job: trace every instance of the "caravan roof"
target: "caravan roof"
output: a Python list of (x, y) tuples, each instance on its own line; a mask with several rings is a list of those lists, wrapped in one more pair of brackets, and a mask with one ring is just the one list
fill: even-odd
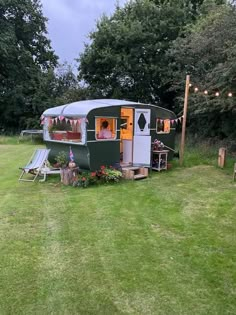
[(98, 108), (117, 106), (139, 105), (140, 105), (140, 103), (129, 101), (120, 100), (114, 99), (97, 99), (95, 100), (88, 100), (80, 101), (55, 107), (45, 110), (43, 114), (45, 116), (57, 116), (74, 117), (78, 116), (79, 117), (86, 117), (91, 110)]
[(62, 116), (70, 118), (75, 117), (86, 117), (90, 111), (95, 109), (107, 107), (118, 106), (129, 106), (136, 105), (147, 106), (152, 106), (156, 108), (159, 108), (168, 112), (173, 113), (169, 110), (156, 105), (141, 103), (137, 102), (129, 101), (114, 99), (96, 99), (94, 100), (87, 100), (75, 102), (63, 105), (50, 108), (44, 111), (43, 116), (55, 117)]

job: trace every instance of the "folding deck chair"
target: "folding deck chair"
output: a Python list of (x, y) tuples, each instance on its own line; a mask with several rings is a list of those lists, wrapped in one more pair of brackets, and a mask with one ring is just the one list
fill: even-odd
[[(19, 178), (19, 181), (30, 181), (34, 182), (36, 178), (40, 175), (44, 167), (45, 169), (46, 165), (46, 164), (50, 150), (51, 149), (36, 149), (34, 153), (26, 166), (19, 169), (22, 169), (22, 172)], [(33, 175), (33, 177), (32, 179), (28, 179), (22, 178), (25, 176), (23, 175), (29, 174), (29, 173)], [(46, 174), (44, 174), (44, 181), (46, 178)]]

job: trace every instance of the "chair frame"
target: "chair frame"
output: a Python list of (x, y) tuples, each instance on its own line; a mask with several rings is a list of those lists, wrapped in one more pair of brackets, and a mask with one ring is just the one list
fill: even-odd
[[(19, 181), (23, 181), (34, 182), (36, 179), (41, 173), (43, 168), (45, 168), (50, 150), (51, 149), (36, 149), (31, 157), (29, 161), (25, 167), (21, 167), (20, 169), (22, 169), (22, 172), (19, 178)], [(35, 176), (31, 179), (27, 179), (23, 178), (25, 174), (27, 174), (29, 173)], [(45, 173), (44, 178), (46, 175)], [(45, 177), (44, 181), (46, 179)]]
[(39, 182), (45, 182), (46, 180), (46, 176), (50, 174), (61, 174), (61, 169), (59, 168), (50, 168), (46, 166), (42, 168), (39, 175), (43, 176), (43, 179), (40, 179)]

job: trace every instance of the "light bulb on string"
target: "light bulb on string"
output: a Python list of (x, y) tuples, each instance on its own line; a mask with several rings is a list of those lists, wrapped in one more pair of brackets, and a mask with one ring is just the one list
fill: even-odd
[(215, 95), (217, 97), (221, 94), (218, 92), (216, 92)]
[(189, 83), (189, 87), (192, 87), (192, 85), (193, 84)]
[(194, 90), (194, 92), (198, 92), (199, 88), (198, 90), (198, 87), (195, 87)]
[(233, 96), (231, 92), (229, 92), (228, 95), (228, 97), (232, 97)]
[(206, 90), (204, 90), (204, 94), (207, 95), (208, 95), (208, 91)]

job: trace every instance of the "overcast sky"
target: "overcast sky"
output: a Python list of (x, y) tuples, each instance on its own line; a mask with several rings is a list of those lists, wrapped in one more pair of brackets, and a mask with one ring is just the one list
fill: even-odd
[[(52, 46), (56, 53), (59, 57), (61, 62), (67, 61), (73, 64), (73, 59), (78, 57), (79, 53), (83, 51), (85, 42), (88, 42), (88, 36), (89, 32), (95, 29), (96, 24), (96, 20), (100, 19), (103, 13), (109, 15), (114, 12), (117, 0), (41, 0), (43, 7), (43, 15), (49, 19), (47, 26), (48, 32), (48, 36), (51, 40)], [(122, 7), (127, 0), (119, 0), (119, 3)]]

